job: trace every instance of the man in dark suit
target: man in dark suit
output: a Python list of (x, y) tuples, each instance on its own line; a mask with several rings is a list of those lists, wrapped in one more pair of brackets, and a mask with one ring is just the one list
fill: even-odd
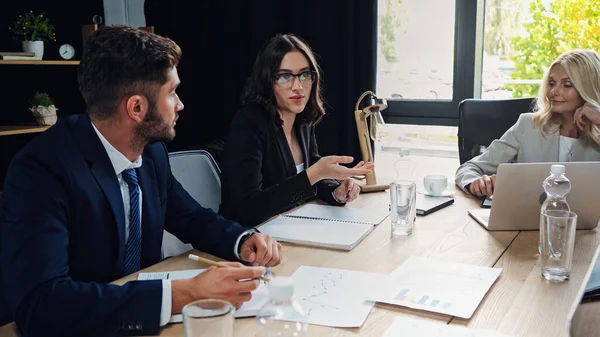
[[(67, 117), (29, 143), (14, 159), (9, 168), (1, 204), (0, 243), (0, 325), (14, 319), (23, 336), (83, 336), (107, 334), (157, 334), (160, 326), (167, 323), (172, 313), (179, 313), (184, 305), (196, 299), (220, 297), (238, 306), (251, 298), (250, 292), (258, 287), (257, 278), (265, 272), (264, 266), (279, 265), (281, 245), (268, 236), (244, 228), (199, 205), (182, 187), (171, 173), (166, 148), (162, 141), (174, 139), (176, 119), (183, 106), (175, 91), (180, 81), (176, 69), (181, 53), (180, 48), (169, 39), (134, 28), (113, 26), (101, 28), (87, 40), (80, 63), (78, 77), (80, 89), (87, 106), (88, 114)], [(201, 250), (228, 260), (244, 260), (255, 267), (246, 267), (210, 269), (192, 279), (173, 281), (133, 281), (121, 286), (108, 283), (160, 261), (163, 228)]]

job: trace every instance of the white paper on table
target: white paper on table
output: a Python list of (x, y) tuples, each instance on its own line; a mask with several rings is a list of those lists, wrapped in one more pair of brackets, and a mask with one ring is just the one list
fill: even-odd
[(476, 266), (465, 264), (446, 262), (434, 259), (416, 256), (412, 256), (388, 276), (380, 288), (374, 288), (368, 295), (368, 299), (386, 303), (455, 316), (467, 319), (471, 317), (483, 298), (500, 274), (503, 269)]
[(510, 337), (509, 335), (505, 335), (494, 331), (481, 329), (476, 329), (455, 325), (449, 325), (444, 323), (415, 319), (411, 318), (397, 317), (390, 327), (386, 331), (382, 337), (416, 336), (423, 337), (506, 337)]
[(319, 325), (337, 327), (361, 327), (375, 304), (371, 301), (366, 301), (365, 289), (379, 285), (387, 275), (347, 270), (304, 266), (300, 266), (291, 277), (295, 282), (295, 297), (307, 314), (308, 323)]
[[(260, 282), (259, 288), (252, 292), (252, 299), (249, 301), (244, 303), (234, 314), (236, 318), (249, 317), (256, 316), (264, 304), (268, 302), (269, 298), (268, 291), (264, 282)], [(185, 270), (166, 272), (142, 273), (138, 273), (138, 280), (176, 280), (193, 278), (205, 270), (206, 269), (194, 269), (190, 270)], [(182, 314), (171, 315), (170, 323), (177, 323), (182, 322)], [(266, 277), (270, 277), (271, 273), (267, 269)]]

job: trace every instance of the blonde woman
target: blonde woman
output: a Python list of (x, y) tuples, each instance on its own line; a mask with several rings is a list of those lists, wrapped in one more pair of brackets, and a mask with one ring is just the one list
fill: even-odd
[(543, 79), (533, 113), (523, 113), (515, 124), (499, 139), (493, 141), (485, 152), (460, 166), (456, 173), (455, 183), (466, 192), (480, 197), (492, 195), (497, 168), (502, 163), (517, 162), (521, 163), (536, 162), (600, 161), (600, 55), (593, 50), (575, 49), (562, 54), (551, 65)]

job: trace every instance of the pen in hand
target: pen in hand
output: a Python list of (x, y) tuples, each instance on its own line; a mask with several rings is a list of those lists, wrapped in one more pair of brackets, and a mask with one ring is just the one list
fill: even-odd
[[(201, 257), (193, 254), (189, 254), (188, 257), (190, 259), (198, 262), (202, 262), (210, 265), (213, 266), (221, 268), (234, 268), (230, 266), (225, 264)], [(271, 279), (262, 276), (258, 278), (262, 281), (267, 282), (271, 281), (269, 280)]]

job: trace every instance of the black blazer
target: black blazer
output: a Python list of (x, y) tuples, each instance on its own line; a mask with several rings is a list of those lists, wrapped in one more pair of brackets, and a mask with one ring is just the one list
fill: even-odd
[[(281, 126), (275, 123), (264, 108), (257, 104), (251, 104), (241, 108), (233, 118), (226, 143), (222, 161), (222, 202), (219, 210), (225, 217), (236, 221), (245, 226), (255, 226), (274, 216), (316, 196), (332, 205), (344, 205), (333, 200), (332, 191), (340, 185), (336, 180), (325, 179), (311, 187), (305, 170), (297, 175), (293, 156)], [(313, 128), (306, 125), (295, 125), (295, 131), (303, 153), (305, 168), (317, 162), (320, 158)]]

